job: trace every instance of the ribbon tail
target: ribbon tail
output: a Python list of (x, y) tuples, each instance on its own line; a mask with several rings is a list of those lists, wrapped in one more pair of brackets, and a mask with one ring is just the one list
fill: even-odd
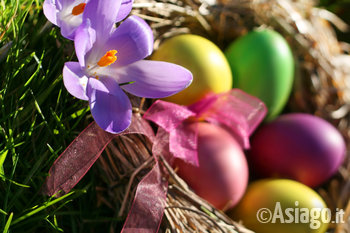
[(108, 133), (103, 130), (93, 121), (88, 127), (83, 130), (56, 160), (50, 169), (49, 174), (44, 184), (43, 189), (44, 194), (51, 196), (55, 194), (57, 197), (69, 192), (81, 179), (87, 172), (95, 162), (108, 144), (116, 135)]
[(114, 137), (129, 134), (142, 134), (148, 137), (152, 142), (154, 139), (154, 133), (149, 123), (138, 114), (133, 114), (132, 122), (129, 128), (120, 134), (111, 134), (103, 130), (94, 122), (93, 122), (79, 134), (60, 156), (56, 160), (50, 169), (49, 174), (43, 186), (43, 193), (50, 196), (56, 194), (57, 197), (69, 192), (82, 178), (89, 170), (99, 157), (106, 147)]
[(137, 187), (135, 196), (134, 201), (123, 228), (122, 233), (154, 233), (158, 232), (161, 222), (163, 215), (166, 202), (166, 197), (168, 184), (167, 180), (162, 178), (162, 174), (158, 161), (153, 168), (140, 182)]

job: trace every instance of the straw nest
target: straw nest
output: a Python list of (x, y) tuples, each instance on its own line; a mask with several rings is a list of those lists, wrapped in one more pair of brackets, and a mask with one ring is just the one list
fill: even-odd
[[(335, 34), (334, 27), (345, 32), (349, 27), (333, 14), (323, 9), (315, 8), (315, 1), (304, 0), (220, 0), (216, 2), (209, 0), (135, 0), (132, 13), (141, 17), (148, 21), (153, 30), (155, 38), (155, 50), (164, 39), (178, 34), (191, 33), (206, 37), (223, 49), (230, 42), (254, 28), (259, 27), (269, 27), (281, 33), (287, 40), (292, 48), (297, 66), (295, 86), (287, 108), (293, 111), (313, 113), (329, 121), (337, 127), (344, 136), (349, 144), (350, 134), (350, 58), (348, 54), (350, 50), (350, 45), (338, 41)], [(137, 184), (155, 163), (151, 153), (151, 144), (143, 135), (118, 136), (108, 147), (105, 154), (99, 159), (99, 167), (106, 183), (104, 188), (98, 187), (100, 191), (99, 200), (118, 211), (118, 217), (125, 217), (131, 205)], [(161, 164), (165, 168), (169, 182), (166, 207), (160, 232), (251, 232), (230, 219), (194, 194), (165, 161), (161, 159)], [(341, 208), (345, 210), (345, 220), (350, 217), (350, 162), (348, 158), (334, 178), (317, 190), (323, 197), (331, 209)], [(330, 226), (329, 232), (350, 232), (350, 223), (344, 223)]]
[[(137, 185), (145, 174), (150, 171), (155, 162), (151, 152), (151, 143), (144, 135), (129, 135), (117, 137), (108, 147), (105, 154), (100, 158), (98, 163), (102, 169), (104, 177), (108, 184), (108, 189), (102, 189), (98, 199), (118, 211), (117, 216), (125, 219), (131, 206)], [(167, 163), (166, 160), (160, 157), (160, 165), (165, 168), (164, 177), (167, 177), (169, 182), (166, 205), (160, 231), (168, 233), (173, 232), (218, 232), (247, 233), (251, 232), (230, 219), (224, 214), (214, 208), (191, 191), (183, 180), (181, 180)], [(110, 232), (116, 232), (114, 228)]]

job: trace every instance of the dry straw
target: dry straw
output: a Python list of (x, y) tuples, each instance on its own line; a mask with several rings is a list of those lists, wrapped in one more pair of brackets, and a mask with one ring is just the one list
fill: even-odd
[[(211, 40), (219, 46), (224, 49), (227, 44), (252, 29), (258, 27), (269, 27), (281, 33), (288, 41), (293, 51), (297, 65), (295, 86), (288, 107), (294, 111), (311, 113), (319, 116), (329, 121), (339, 129), (349, 143), (350, 136), (350, 68), (350, 45), (337, 40), (334, 30), (334, 26), (341, 31), (348, 31), (348, 26), (335, 15), (323, 9), (315, 8), (315, 1), (305, 0), (224, 0), (216, 2), (212, 0), (135, 0), (132, 14), (137, 15), (148, 21), (152, 28), (155, 36), (155, 48), (165, 39), (178, 34), (189, 33), (201, 35)], [(151, 143), (143, 136), (139, 135), (119, 136), (108, 147), (105, 153), (99, 161), (100, 172), (105, 182), (104, 187), (97, 187), (99, 191), (99, 200), (118, 212), (118, 217), (125, 217), (131, 205), (137, 184), (154, 164), (151, 152)], [(161, 163), (165, 170), (164, 178), (169, 179), (169, 188), (166, 207), (160, 232), (251, 232), (240, 225), (232, 221), (223, 213), (215, 209), (194, 194), (162, 158)], [(348, 158), (334, 178), (317, 190), (323, 197), (331, 209), (341, 208), (345, 210), (345, 219), (350, 218), (350, 163)], [(344, 233), (350, 231), (349, 223), (330, 224), (330, 232)], [(139, 106), (140, 102), (133, 105)]]

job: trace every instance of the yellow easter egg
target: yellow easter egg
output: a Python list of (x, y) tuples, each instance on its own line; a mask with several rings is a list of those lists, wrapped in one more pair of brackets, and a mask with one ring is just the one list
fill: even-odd
[(242, 221), (243, 225), (257, 233), (323, 233), (327, 231), (328, 224), (331, 220), (331, 213), (322, 199), (314, 190), (303, 184), (292, 180), (284, 179), (267, 179), (254, 182), (250, 184), (242, 200), (232, 214), (236, 220)]
[(180, 65), (191, 71), (193, 75), (193, 82), (189, 87), (178, 93), (172, 96), (165, 98), (165, 100), (182, 105), (189, 105), (199, 100), (208, 93), (219, 93), (229, 91), (232, 87), (232, 77), (230, 67), (223, 52), (212, 42), (205, 38), (195, 35), (189, 34), (185, 34), (170, 38), (160, 45), (158, 50), (155, 51), (151, 58), (153, 60), (165, 61)]

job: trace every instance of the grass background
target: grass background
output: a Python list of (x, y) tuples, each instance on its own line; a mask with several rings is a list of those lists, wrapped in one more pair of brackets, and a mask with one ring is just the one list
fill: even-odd
[(89, 112), (87, 102), (75, 99), (65, 90), (62, 80), (62, 70), (64, 62), (75, 59), (73, 52), (73, 43), (60, 36), (59, 29), (50, 25), (42, 12), (42, 1), (36, 0), (1, 0), (0, 7), (0, 174), (0, 232), (108, 232), (113, 214), (109, 209), (97, 206), (95, 187), (96, 176), (90, 171), (76, 189), (63, 198), (55, 200), (42, 195), (41, 188), (50, 167), (57, 157), (88, 123), (92, 121)]
[[(72, 192), (59, 199), (51, 199), (41, 194), (41, 187), (53, 162), (67, 146), (92, 120), (87, 103), (76, 99), (69, 95), (63, 86), (62, 77), (62, 70), (64, 62), (75, 59), (72, 42), (67, 40), (60, 36), (59, 29), (49, 24), (42, 12), (42, 0), (0, 0), (0, 232), (108, 232), (121, 226), (121, 222), (115, 216), (111, 209), (103, 205), (99, 205), (95, 187), (99, 181), (94, 168), (85, 176)], [(320, 5), (333, 11), (349, 22), (350, 1), (343, 1), (321, 0)], [(340, 35), (342, 39), (350, 42), (349, 33)]]

